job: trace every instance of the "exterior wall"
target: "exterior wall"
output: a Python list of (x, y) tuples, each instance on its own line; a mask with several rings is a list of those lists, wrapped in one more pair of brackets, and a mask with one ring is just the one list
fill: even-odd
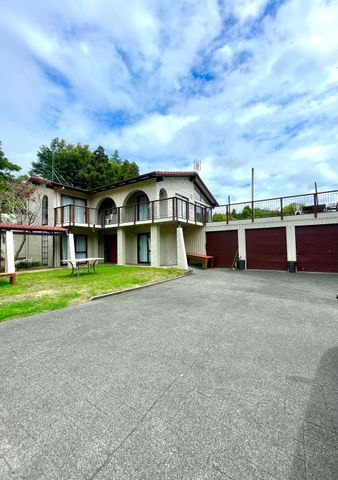
[(125, 240), (126, 262), (128, 264), (137, 264), (137, 233), (134, 231), (130, 231), (126, 230)]
[(161, 225), (160, 230), (160, 266), (172, 266), (177, 264), (177, 244), (176, 229), (176, 225)]
[(95, 208), (98, 208), (103, 200), (106, 198), (110, 198), (114, 200), (116, 207), (120, 207), (124, 205), (125, 201), (129, 196), (132, 193), (136, 191), (141, 190), (147, 195), (150, 201), (158, 199), (157, 192), (156, 183), (156, 179), (152, 179), (144, 181), (135, 183), (136, 184), (127, 185), (116, 188), (102, 192), (92, 195), (90, 199), (87, 203), (87, 206)]
[(168, 198), (173, 197), (177, 194), (181, 195), (188, 198), (189, 202), (193, 203), (197, 202), (206, 206), (210, 206), (210, 204), (202, 200), (196, 198), (195, 186), (194, 182), (185, 177), (164, 177), (163, 180), (156, 183), (157, 196), (156, 199), (159, 199), (159, 193), (162, 187), (167, 191)]
[(204, 227), (200, 228), (191, 226), (185, 226), (183, 229), (186, 248), (186, 251), (190, 253), (198, 253), (204, 255), (206, 254), (206, 232)]

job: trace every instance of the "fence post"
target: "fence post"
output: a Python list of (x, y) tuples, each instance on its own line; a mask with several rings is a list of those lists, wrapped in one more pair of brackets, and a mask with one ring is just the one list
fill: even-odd
[(281, 196), (280, 200), (280, 204), (281, 216), (281, 220), (283, 220), (283, 199)]

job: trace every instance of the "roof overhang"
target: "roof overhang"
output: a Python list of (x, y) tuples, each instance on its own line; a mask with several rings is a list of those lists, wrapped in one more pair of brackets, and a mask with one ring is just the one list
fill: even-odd
[(44, 184), (49, 188), (68, 189), (90, 195), (121, 187), (128, 185), (134, 184), (148, 180), (153, 179), (160, 182), (165, 177), (183, 177), (188, 178), (195, 183), (195, 184), (202, 192), (212, 207), (218, 206), (219, 204), (196, 171), (155, 171), (144, 174), (124, 180), (101, 186), (91, 190), (87, 190), (77, 187), (70, 186), (65, 184), (62, 184), (36, 176), (30, 176), (29, 181), (35, 184)]
[(61, 227), (42, 226), (36, 225), (8, 224), (0, 223), (0, 232), (11, 231), (16, 234), (29, 235), (61, 235), (69, 233), (67, 228)]

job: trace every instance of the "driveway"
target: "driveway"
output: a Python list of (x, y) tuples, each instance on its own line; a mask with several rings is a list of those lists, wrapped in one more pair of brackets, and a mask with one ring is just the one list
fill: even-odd
[(107, 479), (286, 480), (332, 480), (338, 477), (338, 326), (337, 275), (214, 270), (194, 272), (191, 276), (159, 285), (24, 319), (14, 320), (0, 325), (0, 479), (6, 479)]

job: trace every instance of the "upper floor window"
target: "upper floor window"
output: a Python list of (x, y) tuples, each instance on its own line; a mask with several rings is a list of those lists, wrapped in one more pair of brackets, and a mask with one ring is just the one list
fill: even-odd
[(48, 197), (45, 195), (42, 199), (42, 225), (47, 225), (48, 223)]

